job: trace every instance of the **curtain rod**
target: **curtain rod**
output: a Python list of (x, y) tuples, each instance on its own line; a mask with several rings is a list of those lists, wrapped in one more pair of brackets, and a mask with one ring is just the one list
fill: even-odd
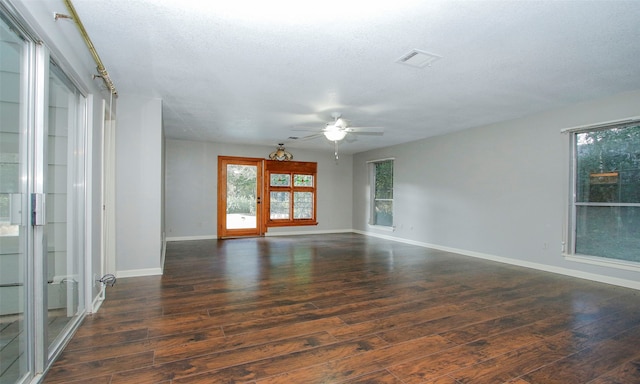
[(103, 81), (112, 94), (117, 98), (117, 91), (113, 82), (110, 78), (108, 73), (93, 44), (71, 1), (72, 0), (63, 0), (71, 16), (62, 15), (57, 13), (54, 14), (55, 19), (64, 18), (68, 18), (72, 19), (78, 28), (80, 33), (88, 48), (97, 66), (96, 68), (100, 75), (94, 75), (94, 77), (101, 77)]

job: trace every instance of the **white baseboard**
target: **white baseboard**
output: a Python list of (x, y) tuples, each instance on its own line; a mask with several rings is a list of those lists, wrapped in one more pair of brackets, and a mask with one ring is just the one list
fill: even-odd
[(200, 240), (204, 240), (217, 239), (217, 235), (205, 235), (203, 236), (188, 236), (172, 237), (168, 237), (166, 238), (166, 242), (185, 241)]
[(118, 278), (138, 277), (147, 276), (151, 276), (162, 275), (162, 268), (146, 268), (148, 269), (127, 270), (121, 271), (117, 271), (116, 276)]
[[(265, 233), (265, 237), (280, 236), (308, 235), (321, 234), (344, 233), (351, 233), (355, 231), (352, 229), (338, 229), (334, 230), (319, 230), (297, 231), (292, 231), (270, 232)], [(202, 236), (191, 236), (169, 237), (166, 238), (166, 242), (186, 241), (199, 240), (204, 240), (217, 239), (217, 235), (206, 235)]]
[(357, 230), (353, 230), (353, 232), (369, 236), (376, 237), (422, 247), (434, 249), (497, 262), (539, 270), (598, 282), (640, 290), (640, 282), (631, 280), (623, 279), (565, 268), (552, 266), (520, 260), (472, 251), (415, 241), (376, 233)]
[(352, 233), (355, 231), (352, 229), (339, 229), (335, 230), (316, 230), (304, 231), (270, 232), (272, 233), (266, 232), (265, 237), (285, 236), (306, 235), (331, 234), (338, 233)]

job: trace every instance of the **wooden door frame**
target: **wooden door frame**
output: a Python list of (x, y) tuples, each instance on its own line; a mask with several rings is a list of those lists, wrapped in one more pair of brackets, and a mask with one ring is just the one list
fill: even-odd
[[(265, 231), (263, 202), (264, 185), (263, 181), (264, 173), (264, 159), (260, 158), (239, 157), (227, 156), (218, 156), (218, 185), (217, 208), (217, 235), (218, 239), (236, 237), (251, 237), (264, 236)], [(258, 170), (256, 180), (256, 192), (257, 196), (256, 209), (256, 229), (227, 229), (226, 225), (227, 171), (227, 164), (249, 165), (256, 165)]]

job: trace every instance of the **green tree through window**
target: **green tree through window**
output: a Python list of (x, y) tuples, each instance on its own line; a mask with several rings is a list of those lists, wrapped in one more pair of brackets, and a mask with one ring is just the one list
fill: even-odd
[(393, 226), (393, 160), (386, 160), (373, 163), (373, 203), (371, 216), (373, 225), (386, 226), (390, 227)]
[(640, 180), (640, 124), (634, 124), (574, 133), (575, 163), (575, 171), (574, 234), (575, 238), (573, 251), (577, 254), (640, 262)]
[(255, 167), (240, 165), (228, 165), (227, 177), (228, 181), (227, 186), (228, 190), (227, 207), (227, 213), (237, 213), (255, 215), (256, 205), (255, 206), (256, 196), (256, 180), (257, 172)]

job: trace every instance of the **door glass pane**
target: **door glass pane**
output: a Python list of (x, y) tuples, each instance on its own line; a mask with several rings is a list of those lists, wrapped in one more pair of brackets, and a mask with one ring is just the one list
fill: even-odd
[(295, 175), (294, 176), (294, 186), (297, 187), (313, 187), (313, 175), (301, 175), (297, 174)]
[(277, 186), (286, 187), (290, 186), (290, 174), (271, 174), (270, 177), (270, 185), (273, 186)]
[(311, 219), (313, 216), (313, 192), (294, 192), (294, 208), (293, 206), (294, 214), (294, 219)]
[(270, 192), (270, 219), (274, 220), (281, 219), (289, 219), (290, 196), (290, 192)]
[(229, 164), (227, 167), (227, 185), (226, 208), (226, 229), (252, 229), (257, 228), (256, 216), (257, 202), (257, 167), (252, 165), (245, 165)]
[(20, 175), (26, 170), (21, 150), (24, 138), (21, 134), (21, 128), (25, 122), (23, 118), (24, 104), (21, 83), (25, 76), (22, 63), (26, 50), (26, 43), (11, 31), (6, 23), (0, 18), (0, 209), (0, 383), (14, 383), (29, 371), (27, 363), (28, 352), (25, 316), (26, 300), (26, 232), (27, 228), (26, 217), (26, 190)]
[(82, 97), (59, 69), (52, 63), (50, 67), (48, 115), (48, 135), (46, 139), (47, 165), (45, 169), (46, 219), (45, 231), (47, 238), (46, 266), (47, 294), (47, 334), (50, 352), (59, 345), (69, 326), (82, 310), (80, 297), (82, 262), (81, 255), (84, 249), (84, 186), (83, 131), (78, 123)]

